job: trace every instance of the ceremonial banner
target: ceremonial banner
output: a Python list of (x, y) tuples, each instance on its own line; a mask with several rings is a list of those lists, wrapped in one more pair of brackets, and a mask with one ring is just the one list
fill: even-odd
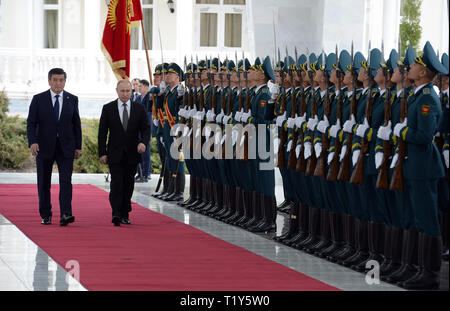
[(139, 26), (139, 23), (142, 19), (142, 12), (140, 0), (111, 0), (108, 7), (108, 12), (101, 44), (101, 48), (117, 79), (128, 79), (130, 72), (130, 29)]

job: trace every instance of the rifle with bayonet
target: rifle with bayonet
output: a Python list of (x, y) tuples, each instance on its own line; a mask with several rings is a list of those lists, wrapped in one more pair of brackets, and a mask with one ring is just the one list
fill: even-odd
[[(287, 132), (282, 126), (279, 130), (279, 136), (280, 142), (278, 151), (277, 166), (277, 167), (282, 168), (286, 166), (285, 161), (285, 146), (287, 139)], [(281, 66), (280, 50), (278, 48), (278, 56), (280, 71), (281, 82), (282, 92), (281, 99), (280, 116), (284, 114), (286, 111), (286, 100), (285, 79), (284, 70)]]
[[(314, 174), (317, 161), (313, 144), (314, 140), (314, 135), (315, 137), (314, 131), (311, 131), (311, 144), (312, 142), (311, 154), (307, 161), (307, 165), (305, 175), (308, 176), (313, 176)], [(318, 113), (316, 100), (314, 86), (313, 76), (313, 72), (312, 71), (308, 71), (308, 73), (311, 85), (311, 93), (312, 91), (311, 100), (311, 118), (316, 118)]]
[[(229, 60), (227, 56), (226, 61), (226, 76), (228, 84), (228, 94), (229, 95), (225, 96), (225, 91), (222, 86), (223, 97), (222, 101), (223, 105), (228, 109), (224, 110), (224, 115), (226, 112), (226, 116), (230, 116), (232, 112), (232, 103), (233, 105), (232, 95), (231, 78), (231, 74), (229, 70)], [(222, 145), (222, 158), (225, 159), (226, 157), (226, 152), (225, 148), (226, 144), (225, 139)], [(223, 117), (222, 119), (222, 130), (224, 127), (226, 131), (226, 125), (223, 121)]]
[[(289, 65), (289, 71), (291, 87), (291, 94), (292, 106), (291, 117), (293, 120), (296, 116), (297, 108), (298, 110), (297, 103), (297, 98), (295, 93), (294, 80), (293, 76), (295, 71), (296, 73), (298, 69), (298, 59), (297, 48), (295, 48), (295, 68), (291, 68)], [(295, 151), (298, 139), (298, 132), (294, 127), (292, 130), (292, 145), (289, 156), (287, 168), (291, 169), (296, 169), (297, 159), (296, 153)], [(300, 86), (300, 92), (303, 92), (302, 86)], [(301, 76), (300, 79), (301, 82)], [(288, 59), (289, 61), (289, 56)]]
[[(245, 62), (244, 51), (243, 54), (243, 62), (244, 76), (246, 88), (245, 101), (245, 113), (248, 113), (251, 108), (250, 95), (250, 91), (248, 81), (248, 73), (245, 67)], [(244, 155), (243, 159), (244, 161), (248, 161), (248, 132), (244, 130)]]
[[(345, 95), (344, 94), (341, 88), (341, 72), (339, 67), (339, 63), (338, 48), (336, 44), (336, 66), (335, 70), (337, 83), (337, 89), (339, 90), (339, 94), (336, 98), (337, 116), (336, 120), (336, 124), (342, 125), (343, 103), (343, 99)], [(327, 178), (328, 181), (336, 181), (338, 177), (340, 164), (339, 159), (342, 148), (342, 143), (338, 136), (336, 137), (335, 142), (334, 154), (333, 158), (330, 163)]]
[[(314, 176), (319, 177), (326, 178), (327, 157), (327, 153), (329, 146), (330, 141), (329, 140), (327, 131), (322, 134), (322, 150), (318, 159), (314, 173)], [(323, 119), (327, 118), (329, 121), (330, 117), (331, 109), (330, 105), (329, 82), (328, 71), (326, 68), (326, 55), (323, 51), (323, 62), (325, 63), (322, 68), (322, 72), (325, 78), (325, 86), (326, 90), (324, 108)]]
[[(376, 184), (376, 188), (385, 189), (389, 189), (389, 160), (392, 155), (392, 150), (391, 145), (389, 140), (383, 140), (383, 159), (379, 171), (377, 178)], [(383, 127), (387, 127), (392, 118), (391, 105), (391, 92), (389, 86), (389, 70), (385, 62), (383, 62), (382, 69), (385, 81), (385, 85), (386, 99), (384, 103), (384, 122)], [(384, 48), (382, 48), (382, 55), (384, 58)]]
[[(354, 134), (352, 132), (346, 134), (347, 138), (346, 151), (341, 163), (338, 175), (338, 180), (343, 181), (349, 181), (350, 179), (351, 163), (350, 165), (352, 151), (353, 139)], [(352, 85), (352, 95), (350, 107), (350, 111), (349, 120), (353, 117), (356, 121), (357, 109), (357, 98), (356, 89), (357, 73), (356, 68), (354, 62), (354, 47), (352, 41), (351, 50), (351, 63)]]
[[(297, 160), (296, 169), (297, 172), (305, 172), (306, 168), (307, 162), (304, 157), (304, 143), (305, 133), (302, 127), (297, 130), (300, 131), (300, 137), (301, 143), (299, 155)], [(305, 91), (303, 87), (303, 79), (301, 71), (297, 67), (297, 73), (299, 77), (300, 81), (301, 89), (300, 99), (300, 103), (301, 117), (306, 116), (307, 110), (306, 96)], [(309, 60), (309, 56), (308, 54), (308, 58)], [(311, 88), (312, 90), (312, 85)]]
[[(364, 171), (364, 160), (366, 155), (370, 150), (370, 146), (369, 141), (364, 138), (361, 138), (361, 148), (359, 156), (355, 167), (353, 171), (351, 176), (350, 183), (362, 185), (363, 183)], [(366, 65), (369, 80), (369, 89), (368, 98), (365, 109), (365, 119), (367, 119), (368, 125), (371, 126), (372, 120), (373, 105), (374, 99), (372, 96), (373, 92), (374, 83), (373, 78), (371, 73), (370, 62), (370, 43), (369, 41), (368, 58)]]
[[(392, 175), (389, 189), (392, 190), (402, 191), (404, 182), (403, 181), (403, 162), (406, 156), (407, 152), (407, 146), (405, 141), (398, 136), (398, 160), (396, 164)], [(403, 63), (399, 67), (402, 79), (401, 85), (402, 85), (401, 103), (400, 114), (400, 118), (399, 122), (403, 123), (407, 117), (408, 112), (407, 103), (407, 96), (405, 86), (405, 82), (406, 67)]]

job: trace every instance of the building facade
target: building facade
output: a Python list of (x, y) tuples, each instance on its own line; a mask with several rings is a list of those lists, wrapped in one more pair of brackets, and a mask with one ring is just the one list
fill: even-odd
[[(383, 39), (386, 53), (397, 46), (401, 0), (194, 0), (174, 0), (175, 6), (174, 12), (170, 11), (166, 0), (142, 0), (144, 22), (152, 70), (160, 61), (182, 63), (185, 55), (202, 58), (208, 56), (234, 59), (235, 51), (241, 58), (242, 52), (251, 60), (269, 55), (273, 58), (279, 46), (283, 59), (286, 45), (293, 54), (295, 46), (300, 53), (313, 52), (333, 52), (337, 43), (340, 48), (349, 49), (353, 39), (355, 48), (366, 54), (369, 39), (374, 47), (380, 47)], [(100, 100), (113, 98), (116, 80), (100, 49), (100, 44), (107, 12), (108, 0), (0, 0), (0, 88), (5, 89), (10, 97), (28, 99), (38, 91), (47, 88), (47, 71), (53, 67), (63, 67), (68, 73), (67, 88), (87, 100)], [(439, 51), (448, 51), (448, 27), (447, 0), (424, 0), (422, 11), (422, 41), (430, 40)], [(148, 74), (141, 27), (132, 30), (131, 77), (148, 78)], [(429, 6), (429, 1), (433, 1), (433, 7)]]

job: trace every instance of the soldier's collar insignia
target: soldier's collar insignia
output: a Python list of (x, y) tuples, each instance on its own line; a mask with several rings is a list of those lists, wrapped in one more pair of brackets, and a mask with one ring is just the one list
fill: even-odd
[(423, 89), (423, 94), (425, 95), (429, 95), (430, 93), (430, 89), (427, 87)]

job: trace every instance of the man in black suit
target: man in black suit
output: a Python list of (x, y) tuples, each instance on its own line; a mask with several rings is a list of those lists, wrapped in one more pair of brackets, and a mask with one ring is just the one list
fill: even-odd
[(82, 140), (81, 125), (78, 108), (78, 98), (64, 90), (67, 76), (63, 69), (55, 68), (49, 71), (48, 78), (50, 89), (33, 97), (29, 109), (29, 114), (27, 120), (27, 130), (28, 142), (32, 155), (36, 157), (37, 181), (39, 200), (39, 211), (42, 218), (42, 224), (47, 225), (51, 224), (52, 215), (50, 193), (52, 168), (55, 160), (58, 166), (60, 190), (59, 196), (60, 210), (60, 225), (64, 226), (74, 221), (71, 204), (72, 198), (72, 187), (71, 178), (73, 170), (73, 161), (81, 156)]
[(142, 160), (141, 154), (145, 152), (147, 143), (150, 137), (150, 128), (146, 112), (144, 106), (130, 100), (132, 93), (132, 88), (131, 83), (127, 80), (122, 80), (117, 83), (116, 91), (118, 95), (118, 99), (103, 106), (99, 127), (98, 138), (98, 145), (100, 161), (105, 164), (108, 164), (111, 176), (110, 193), (109, 198), (112, 209), (112, 223), (116, 226), (120, 226), (121, 223), (130, 225), (129, 216), (131, 209), (131, 199), (134, 188), (134, 177), (136, 173), (137, 164)]

